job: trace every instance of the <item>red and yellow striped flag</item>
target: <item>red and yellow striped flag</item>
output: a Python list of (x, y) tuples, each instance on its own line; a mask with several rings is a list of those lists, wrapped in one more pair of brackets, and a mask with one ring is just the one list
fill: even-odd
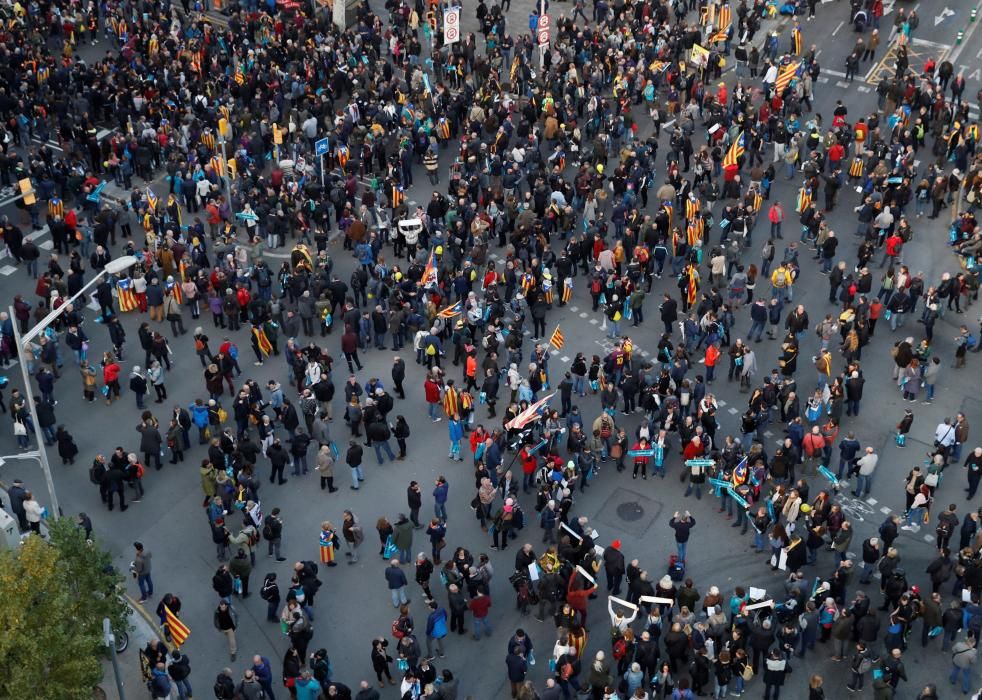
[(272, 350), (272, 345), (263, 329), (259, 327), (253, 327), (253, 334), (256, 339), (257, 346), (264, 356), (268, 356)]
[(565, 340), (559, 326), (557, 327), (551, 336), (549, 342), (554, 347), (558, 350), (562, 350), (565, 344)]
[(738, 165), (738, 159), (745, 153), (744, 142), (744, 136), (742, 133), (731, 145), (724, 157), (722, 165), (725, 168)]
[(802, 62), (799, 61), (790, 63), (781, 69), (780, 70), (775, 83), (775, 90), (778, 95), (781, 95), (795, 76)]
[(182, 646), (189, 636), (191, 632), (189, 628), (178, 618), (176, 614), (171, 611), (169, 607), (164, 605), (165, 619), (165, 624), (176, 647)]

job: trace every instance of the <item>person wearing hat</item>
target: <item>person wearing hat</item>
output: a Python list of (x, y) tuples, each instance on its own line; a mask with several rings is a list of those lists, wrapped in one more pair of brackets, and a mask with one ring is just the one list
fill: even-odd
[(625, 559), (621, 549), (621, 540), (615, 539), (608, 548), (604, 549), (603, 559), (607, 582), (607, 587), (608, 593), (615, 596), (619, 596), (621, 592), (621, 587), (625, 571)]

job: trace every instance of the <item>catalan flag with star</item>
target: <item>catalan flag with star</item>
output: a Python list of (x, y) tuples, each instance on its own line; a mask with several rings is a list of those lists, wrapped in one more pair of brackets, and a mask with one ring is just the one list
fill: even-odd
[(448, 319), (460, 315), (462, 312), (462, 302), (458, 300), (457, 302), (439, 311), (437, 315), (441, 318)]
[(146, 195), (149, 207), (151, 211), (156, 211), (159, 199), (148, 185), (146, 191)]
[(744, 143), (745, 135), (742, 133), (731, 145), (724, 157), (722, 164), (724, 168), (727, 168), (739, 165), (739, 159), (745, 152), (745, 147)]
[(559, 326), (557, 326), (550, 338), (549, 343), (558, 350), (562, 350), (565, 344), (565, 340), (563, 335)]

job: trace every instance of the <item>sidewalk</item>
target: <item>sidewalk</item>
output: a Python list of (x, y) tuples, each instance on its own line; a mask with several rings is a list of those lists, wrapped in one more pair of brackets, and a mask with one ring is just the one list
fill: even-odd
[[(141, 671), (139, 653), (151, 639), (162, 639), (161, 633), (155, 622), (153, 613), (146, 611), (127, 596), (133, 613), (130, 618), (129, 645), (117, 658), (121, 679), (126, 700), (143, 700), (149, 696)], [(100, 685), (108, 700), (123, 700), (120, 696), (116, 683), (111, 658), (107, 656), (103, 662), (104, 676)], [(168, 644), (168, 649), (173, 648)]]
[[(142, 674), (139, 655), (139, 651), (145, 647), (151, 639), (163, 639), (162, 632), (157, 625), (153, 612), (145, 610), (128, 595), (125, 595), (131, 610), (128, 648), (116, 657), (126, 700), (143, 699), (149, 697)], [(117, 688), (111, 657), (107, 655), (103, 661), (103, 679), (100, 686), (105, 695), (93, 694), (97, 698), (105, 697), (109, 700), (123, 700)], [(0, 480), (0, 493), (4, 495), (3, 501), (4, 511), (10, 515), (6, 484)], [(42, 522), (42, 534), (47, 530)]]

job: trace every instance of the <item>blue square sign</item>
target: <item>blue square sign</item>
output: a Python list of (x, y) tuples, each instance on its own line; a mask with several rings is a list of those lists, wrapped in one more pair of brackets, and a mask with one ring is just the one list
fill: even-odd
[(328, 138), (324, 138), (315, 142), (315, 154), (318, 156), (326, 155), (329, 151), (329, 142)]

